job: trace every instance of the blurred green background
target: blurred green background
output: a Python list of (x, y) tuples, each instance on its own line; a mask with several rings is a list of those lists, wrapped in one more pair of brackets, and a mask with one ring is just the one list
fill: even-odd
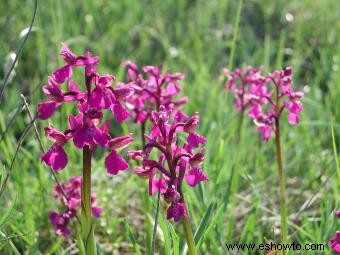
[[(115, 74), (118, 81), (123, 81), (125, 73), (120, 63), (127, 59), (134, 60), (140, 65), (154, 65), (162, 63), (173, 72), (184, 72), (187, 78), (181, 83), (184, 93), (190, 100), (184, 111), (189, 114), (199, 111), (201, 116), (200, 132), (208, 138), (204, 167), (210, 181), (194, 189), (186, 189), (193, 228), (197, 228), (205, 214), (210, 217), (200, 245), (202, 254), (228, 254), (224, 246), (225, 242), (243, 242), (264, 243), (269, 240), (279, 241), (279, 215), (277, 174), (273, 142), (261, 142), (255, 127), (249, 120), (245, 123), (242, 140), (238, 146), (234, 139), (237, 123), (237, 112), (234, 108), (232, 96), (222, 90), (222, 67), (232, 68), (263, 65), (266, 73), (287, 65), (293, 66), (295, 88), (306, 93), (300, 125), (292, 127), (285, 123), (283, 130), (283, 149), (288, 191), (288, 209), (290, 217), (290, 240), (300, 243), (322, 243), (326, 245), (339, 226), (332, 214), (333, 209), (340, 207), (339, 198), (340, 177), (337, 172), (335, 147), (340, 148), (340, 2), (336, 0), (242, 0), (166, 0), (76, 1), (51, 0), (38, 2), (38, 11), (32, 31), (15, 68), (15, 74), (7, 86), (0, 108), (0, 176), (2, 182), (11, 164), (20, 136), (29, 122), (26, 111), (22, 110), (21, 93), (27, 97), (31, 108), (35, 113), (37, 103), (43, 100), (41, 88), (50, 72), (63, 63), (59, 55), (61, 42), (66, 42), (78, 55), (88, 48), (101, 58), (99, 72)], [(57, 208), (57, 203), (51, 199), (53, 182), (47, 167), (40, 163), (41, 150), (32, 130), (23, 141), (4, 192), (0, 199), (0, 254), (70, 254), (77, 251), (74, 242), (56, 237), (48, 220), (48, 212)], [(146, 235), (152, 231), (144, 226), (145, 215), (153, 220), (155, 211), (145, 212), (143, 181), (133, 175), (132, 166), (129, 171), (113, 177), (107, 177), (99, 152), (94, 165), (94, 189), (98, 196), (98, 203), (104, 207), (104, 215), (96, 221), (96, 231), (101, 254), (135, 254), (127, 224), (143, 254), (147, 254)], [(0, 80), (3, 81), (9, 63), (22, 41), (33, 14), (34, 1), (13, 1), (5, 0), (0, 2)], [(157, 242), (157, 254), (177, 254), (177, 245), (182, 249), (184, 241), (181, 226), (166, 221), (161, 216)], [(62, 180), (81, 173), (80, 153), (67, 145), (71, 163), (59, 175)], [(129, 131), (139, 135), (138, 127), (129, 123), (113, 129), (116, 135)], [(66, 124), (63, 113), (70, 112), (70, 107), (53, 117), (54, 125), (62, 129)], [(238, 192), (231, 192), (231, 178), (237, 174), (239, 178)], [(37, 124), (41, 134), (48, 121), (39, 122)], [(331, 254), (328, 248), (324, 251), (307, 252), (309, 254)], [(332, 122), (335, 133), (334, 140), (331, 135)], [(45, 148), (51, 144), (43, 137)], [(132, 148), (140, 146), (138, 139)], [(291, 254), (307, 254), (295, 251)]]

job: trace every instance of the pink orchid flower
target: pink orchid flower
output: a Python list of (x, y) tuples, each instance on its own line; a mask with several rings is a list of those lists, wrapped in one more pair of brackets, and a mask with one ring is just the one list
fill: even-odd
[[(54, 187), (55, 189), (54, 199), (59, 199), (61, 203), (62, 210), (63, 211), (59, 213), (54, 211), (49, 214), (49, 218), (52, 225), (54, 226), (56, 235), (66, 237), (70, 235), (71, 231), (69, 226), (76, 217), (81, 206), (81, 185), (82, 181), (81, 177), (72, 177), (69, 179), (69, 183), (61, 183), (62, 188), (65, 193), (66, 197), (62, 194), (60, 188), (57, 186)], [(96, 194), (92, 192), (91, 199), (91, 204), (92, 212), (93, 216), (97, 218), (101, 216), (102, 212), (102, 208), (96, 204)]]
[[(63, 147), (71, 138), (76, 148), (83, 148), (87, 145), (93, 151), (98, 146), (108, 149), (109, 153), (105, 160), (105, 165), (109, 174), (116, 174), (121, 170), (125, 170), (129, 167), (127, 163), (118, 153), (117, 148), (113, 149), (112, 142), (119, 138), (112, 138), (109, 133), (109, 121), (102, 124), (103, 114), (104, 110), (110, 110), (118, 123), (126, 120), (130, 114), (124, 105), (134, 91), (129, 84), (120, 84), (116, 87), (112, 87), (115, 79), (114, 75), (100, 75), (95, 71), (99, 61), (99, 57), (93, 56), (88, 51), (83, 55), (78, 56), (69, 49), (66, 44), (62, 44), (61, 54), (65, 60), (65, 65), (59, 68), (50, 75), (48, 79), (48, 84), (43, 86), (43, 92), (49, 100), (38, 105), (38, 115), (40, 119), (47, 119), (51, 117), (58, 107), (66, 103), (74, 103), (78, 112), (77, 116), (69, 115), (69, 127), (65, 132), (61, 132), (51, 127), (45, 129), (47, 137), (54, 142), (50, 149), (40, 158), (55, 171), (60, 171), (66, 167), (68, 160), (67, 155)], [(72, 78), (74, 69), (84, 67), (85, 82), (83, 92)], [(132, 142), (132, 138), (130, 134), (125, 141), (124, 147)], [(63, 83), (67, 83), (67, 89), (65, 92), (62, 88)]]
[(178, 73), (172, 74), (167, 70), (163, 75), (162, 70), (162, 66), (145, 66), (140, 69), (133, 61), (125, 61), (122, 65), (127, 69), (126, 78), (129, 83), (134, 90), (134, 95), (129, 98), (128, 101), (135, 114), (135, 119), (133, 120), (137, 123), (144, 123), (149, 120), (153, 120), (151, 114), (153, 110), (158, 110), (160, 105), (163, 105), (169, 111), (179, 107), (187, 102), (189, 98), (185, 97), (175, 100), (175, 98), (182, 91), (177, 83), (185, 78), (184, 74)]
[[(203, 171), (200, 166), (204, 159), (203, 148), (196, 152), (193, 152), (207, 141), (205, 138), (194, 131), (199, 123), (199, 116), (197, 113), (183, 121), (177, 121), (175, 117), (170, 121), (170, 112), (162, 105), (159, 111), (153, 111), (151, 114), (154, 125), (152, 127), (151, 135), (145, 135), (148, 141), (142, 151), (130, 151), (129, 156), (134, 160), (142, 161), (142, 166), (135, 168), (135, 173), (141, 177), (149, 179), (149, 194), (152, 195), (157, 192), (160, 192), (166, 201), (171, 204), (167, 211), (167, 218), (177, 221), (182, 217), (187, 217), (187, 214), (182, 189), (183, 180), (185, 180), (189, 186), (193, 187), (204, 181), (209, 180)], [(160, 155), (157, 161), (151, 159), (151, 151), (154, 149), (158, 150)], [(180, 145), (177, 135), (181, 133), (187, 136), (186, 142)], [(158, 173), (161, 177), (155, 177)], [(175, 113), (173, 116), (177, 116)]]

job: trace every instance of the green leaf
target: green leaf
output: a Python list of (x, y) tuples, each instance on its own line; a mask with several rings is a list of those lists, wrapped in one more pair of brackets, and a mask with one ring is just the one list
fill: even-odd
[(170, 238), (167, 225), (165, 220), (164, 219), (162, 212), (160, 210), (159, 215), (159, 225), (162, 231), (164, 239), (164, 243), (165, 253), (166, 255), (170, 255), (171, 253)]
[[(197, 244), (200, 243), (200, 242), (204, 235), (211, 218), (214, 207), (215, 209), (216, 204), (215, 202), (211, 202), (204, 215), (194, 235), (194, 239), (197, 250), (199, 248)], [(187, 246), (186, 244), (183, 250), (183, 254), (186, 254), (187, 252)]]
[(180, 251), (180, 247), (179, 238), (175, 231), (175, 230), (171, 224), (172, 223), (168, 223), (168, 227), (170, 230), (170, 232), (173, 244), (173, 255), (179, 255)]
[(129, 225), (127, 221), (124, 222), (124, 223), (127, 233), (128, 236), (130, 240), (137, 255), (141, 255), (142, 254), (139, 246), (137, 243), (135, 238)]
[(207, 227), (211, 218), (213, 210), (214, 207), (215, 209), (216, 204), (215, 202), (211, 202), (204, 215), (194, 235), (194, 238), (196, 245), (199, 241), (200, 243), (201, 238), (202, 238)]
[(17, 197), (17, 195), (9, 208), (1, 218), (0, 221), (0, 230), (2, 226), (3, 225), (5, 224), (12, 213), (16, 204)]

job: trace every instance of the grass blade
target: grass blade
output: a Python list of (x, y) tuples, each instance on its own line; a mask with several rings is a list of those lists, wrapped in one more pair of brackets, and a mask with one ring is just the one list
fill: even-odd
[[(211, 218), (214, 207), (215, 209), (216, 204), (215, 202), (211, 202), (204, 215), (194, 235), (194, 239), (197, 249), (197, 244), (200, 243), (200, 242), (203, 237)], [(187, 246), (186, 244), (183, 250), (183, 254), (186, 254), (187, 252)]]
[(133, 246), (134, 250), (137, 255), (142, 255), (140, 248), (137, 242), (127, 221), (124, 222), (124, 223), (127, 233), (128, 236)]
[(16, 204), (17, 199), (17, 195), (9, 208), (1, 218), (0, 221), (0, 230), (1, 228), (6, 222), (8, 218), (9, 218), (13, 211)]

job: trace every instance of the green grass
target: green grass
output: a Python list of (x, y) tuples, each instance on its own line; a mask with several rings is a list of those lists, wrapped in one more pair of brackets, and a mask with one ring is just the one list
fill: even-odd
[[(47, 75), (61, 63), (59, 56), (60, 43), (65, 40), (77, 54), (88, 48), (101, 57), (100, 72), (114, 73), (119, 81), (125, 74), (120, 62), (127, 59), (136, 60), (140, 65), (147, 64), (153, 65), (162, 63), (173, 72), (184, 72), (187, 77), (182, 83), (183, 93), (191, 99), (184, 110), (190, 114), (198, 110), (201, 115), (200, 132), (208, 138), (204, 168), (210, 181), (194, 189), (185, 189), (194, 230), (198, 229), (203, 218), (206, 225), (200, 228), (199, 246), (202, 254), (228, 254), (224, 245), (226, 241), (263, 243), (269, 240), (279, 241), (278, 223), (279, 218), (278, 181), (273, 138), (267, 143), (261, 142), (253, 124), (246, 118), (240, 145), (234, 144), (238, 118), (231, 95), (221, 92), (223, 66), (264, 65), (266, 72), (285, 65), (293, 65), (295, 82), (294, 87), (306, 92), (301, 124), (293, 127), (285, 123), (282, 128), (284, 170), (287, 176), (288, 210), (290, 217), (290, 239), (303, 245), (307, 243), (324, 243), (327, 248), (322, 252), (308, 252), (308, 254), (331, 254), (326, 244), (339, 226), (331, 211), (340, 207), (340, 180), (337, 173), (340, 145), (340, 50), (340, 10), (338, 0), (317, 1), (313, 0), (245, 0), (241, 2), (224, 0), (103, 1), (63, 1), (38, 1), (38, 12), (34, 27), (19, 59), (14, 80), (7, 86), (0, 110), (0, 176), (2, 181), (11, 164), (20, 136), (30, 121), (26, 112), (21, 110), (20, 92), (26, 95), (33, 111), (42, 99), (41, 87), (47, 80)], [(53, 181), (49, 171), (39, 160), (41, 152), (32, 128), (23, 141), (4, 192), (0, 199), (0, 254), (68, 254), (76, 248), (74, 242), (56, 237), (48, 220), (48, 212), (57, 208), (51, 197)], [(144, 213), (154, 219), (154, 210), (146, 213), (143, 209), (143, 182), (130, 171), (108, 178), (99, 152), (95, 155), (93, 187), (104, 210), (103, 216), (96, 221), (96, 234), (101, 254), (123, 254), (146, 253)], [(1, 1), (0, 6), (0, 62), (4, 63), (7, 55), (18, 48), (22, 39), (19, 34), (28, 26), (33, 13), (34, 0), (22, 1)], [(158, 254), (181, 254), (185, 242), (182, 227), (165, 221), (161, 215), (156, 248)], [(59, 176), (63, 181), (73, 175), (80, 175), (81, 167), (80, 153), (68, 145), (69, 165)], [(127, 130), (139, 136), (138, 127), (127, 123), (122, 128), (116, 127), (113, 132), (117, 135)], [(231, 194), (231, 172), (239, 177), (237, 192)], [(55, 126), (63, 127), (67, 124), (59, 114), (52, 119)], [(236, 212), (232, 230), (228, 232), (228, 224), (231, 210)], [(38, 122), (38, 129), (41, 134), (48, 121)], [(44, 138), (45, 148), (51, 144)], [(71, 108), (64, 108), (63, 113), (69, 112)], [(307, 254), (295, 251), (291, 254)], [(236, 18), (240, 6), (240, 17)], [(152, 206), (157, 202), (154, 196)]]

